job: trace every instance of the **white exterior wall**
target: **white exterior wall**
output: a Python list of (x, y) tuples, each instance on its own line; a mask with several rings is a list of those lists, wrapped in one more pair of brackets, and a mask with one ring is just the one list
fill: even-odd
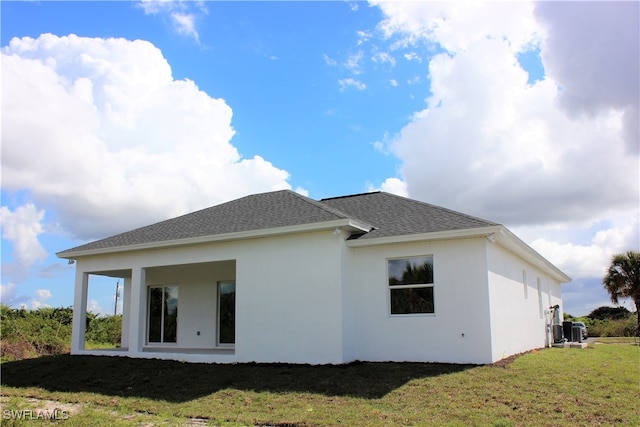
[(340, 246), (344, 244), (343, 237), (336, 236), (329, 231), (247, 241), (237, 261), (236, 354), (239, 362), (280, 362), (322, 364), (327, 363), (342, 363), (342, 279), (340, 269)]
[(359, 335), (360, 331), (358, 328), (360, 324), (359, 320), (360, 306), (362, 303), (360, 292), (361, 286), (358, 286), (354, 279), (357, 275), (355, 264), (355, 260), (357, 255), (357, 250), (345, 247), (347, 245), (341, 245), (340, 250), (342, 286), (342, 341), (343, 353), (342, 358), (344, 363), (352, 362), (359, 359)]
[[(131, 271), (130, 289), (124, 294), (130, 300), (124, 305), (130, 307), (127, 319), (128, 350), (114, 351), (82, 350), (81, 320), (75, 320), (73, 354), (107, 354), (151, 358), (164, 358), (198, 362), (242, 362), (343, 363), (342, 330), (342, 283), (340, 247), (344, 245), (344, 235), (336, 236), (330, 230), (257, 239), (87, 257), (77, 259), (76, 307), (82, 308), (81, 297), (86, 295), (85, 273), (95, 273), (126, 270)], [(161, 345), (164, 351), (145, 351), (148, 289), (149, 285), (179, 285), (178, 343)], [(185, 351), (191, 349), (211, 349), (215, 347), (215, 333), (217, 282), (236, 278), (236, 338), (235, 351), (223, 350), (219, 352)], [(235, 271), (230, 271), (228, 261), (235, 261)], [(210, 263), (221, 262), (218, 271)]]
[[(559, 304), (562, 313), (561, 289), (560, 283), (536, 267), (497, 244), (487, 244), (487, 255), (489, 271), (489, 288), (491, 305), (492, 355), (493, 361), (536, 348), (540, 348), (549, 344), (547, 325), (549, 321), (549, 306)], [(523, 271), (525, 271), (527, 289), (525, 294), (523, 280)], [(539, 297), (537, 284), (539, 279), (541, 293)]]
[[(492, 361), (489, 316), (489, 306), (485, 246), (486, 238), (481, 238), (411, 243), (352, 248), (351, 260), (349, 264), (349, 283), (354, 303), (348, 311), (355, 329), (350, 333), (353, 359), (372, 361), (404, 361), (470, 363), (487, 363)], [(412, 257), (422, 255), (433, 255), (435, 314), (405, 315), (390, 315), (389, 300), (389, 289), (387, 283), (387, 259), (392, 258)]]

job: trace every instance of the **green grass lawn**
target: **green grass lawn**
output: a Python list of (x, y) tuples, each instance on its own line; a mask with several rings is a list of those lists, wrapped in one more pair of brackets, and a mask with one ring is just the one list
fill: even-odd
[(341, 366), (260, 365), (212, 365), (138, 359), (61, 355), (1, 364), (2, 425), (31, 425), (51, 422), (9, 419), (13, 411), (32, 409), (31, 418), (60, 409), (59, 424), (73, 426), (108, 426), (131, 425), (154, 426), (192, 425), (346, 426), (411, 425), (502, 426), (541, 425), (640, 425), (640, 346), (619, 344), (596, 344), (586, 349), (546, 349), (525, 354), (509, 364), (483, 366), (409, 363), (357, 363)]

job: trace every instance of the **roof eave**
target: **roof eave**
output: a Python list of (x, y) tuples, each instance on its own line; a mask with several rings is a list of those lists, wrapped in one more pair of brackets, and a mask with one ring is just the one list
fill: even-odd
[(76, 259), (82, 257), (126, 252), (157, 249), (161, 249), (173, 247), (193, 245), (270, 237), (288, 234), (301, 233), (334, 229), (345, 229), (351, 232), (368, 232), (374, 227), (363, 222), (349, 218), (335, 220), (289, 226), (212, 235), (189, 238), (169, 240), (103, 248), (90, 249), (86, 250), (67, 250), (56, 253), (56, 257), (64, 259)]
[(523, 241), (508, 229), (502, 226), (498, 233), (494, 235), (496, 242), (510, 250), (522, 258), (530, 262), (534, 265), (542, 269), (561, 283), (566, 283), (571, 282), (572, 279), (530, 246)]
[(384, 237), (351, 240), (347, 241), (347, 246), (356, 248), (381, 245), (402, 243), (424, 241), (457, 239), (487, 236), (499, 232), (502, 226), (497, 225), (495, 226), (479, 227), (444, 231), (412, 234), (388, 236)]

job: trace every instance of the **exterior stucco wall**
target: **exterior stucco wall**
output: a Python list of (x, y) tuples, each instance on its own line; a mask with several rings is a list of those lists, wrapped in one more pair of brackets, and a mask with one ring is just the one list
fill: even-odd
[[(547, 326), (549, 319), (549, 307), (558, 303), (562, 312), (561, 290), (560, 283), (536, 267), (497, 244), (487, 244), (487, 255), (489, 271), (489, 286), (491, 306), (492, 352), (492, 359), (496, 361), (508, 356), (548, 345), (549, 341)], [(540, 282), (540, 295), (537, 289)]]
[(342, 360), (346, 363), (360, 359), (359, 358), (358, 348), (359, 344), (359, 317), (359, 306), (362, 302), (359, 295), (360, 287), (353, 281), (355, 269), (354, 264), (358, 251), (348, 248), (343, 243), (340, 248), (342, 290), (342, 345), (343, 351)]
[(247, 242), (237, 260), (237, 298), (236, 323), (237, 331), (236, 354), (239, 362), (259, 361), (321, 364), (328, 363), (342, 363), (342, 278), (340, 270), (340, 246), (345, 244), (343, 239), (328, 231), (263, 239)]
[[(352, 248), (349, 276), (349, 283), (354, 303), (349, 310), (354, 327), (351, 335), (354, 359), (373, 361), (405, 361), (471, 363), (486, 363), (491, 361), (489, 309), (484, 238), (443, 241), (384, 245), (372, 247)], [(432, 254), (434, 266), (434, 288), (435, 314), (391, 316), (389, 306), (389, 289), (387, 283), (387, 259), (416, 256)]]
[[(330, 231), (316, 232), (212, 244), (205, 244), (158, 250), (150, 250), (111, 255), (84, 257), (77, 261), (77, 274), (125, 270), (132, 271), (131, 288), (125, 295), (129, 298), (130, 311), (127, 322), (134, 334), (129, 334), (128, 351), (116, 354), (138, 357), (168, 358), (188, 361), (239, 362), (343, 363), (342, 332), (342, 296), (341, 249), (344, 245), (344, 236), (337, 236)], [(145, 352), (148, 288), (151, 285), (179, 285), (178, 326), (178, 344), (167, 345), (163, 352)], [(216, 285), (219, 280), (236, 280), (236, 349), (230, 353), (193, 354), (174, 350), (215, 348), (216, 326)], [(96, 351), (84, 351), (74, 347), (74, 354), (104, 354)]]

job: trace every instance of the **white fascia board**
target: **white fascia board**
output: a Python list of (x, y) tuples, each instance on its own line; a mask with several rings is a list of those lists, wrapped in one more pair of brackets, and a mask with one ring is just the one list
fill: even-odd
[(154, 249), (161, 249), (172, 247), (238, 240), (271, 237), (282, 235), (317, 231), (340, 228), (345, 228), (354, 232), (367, 232), (371, 230), (372, 226), (362, 222), (348, 218), (329, 221), (273, 228), (221, 234), (180, 239), (153, 242), (121, 246), (74, 251), (64, 251), (56, 254), (59, 258), (68, 259), (75, 259), (80, 257), (107, 254)]
[(469, 229), (451, 230), (439, 232), (424, 233), (383, 237), (377, 238), (348, 240), (346, 243), (350, 247), (364, 247), (382, 245), (422, 241), (441, 240), (459, 239), (477, 237), (485, 237), (499, 232), (502, 226), (488, 226), (490, 227), (473, 228)]

